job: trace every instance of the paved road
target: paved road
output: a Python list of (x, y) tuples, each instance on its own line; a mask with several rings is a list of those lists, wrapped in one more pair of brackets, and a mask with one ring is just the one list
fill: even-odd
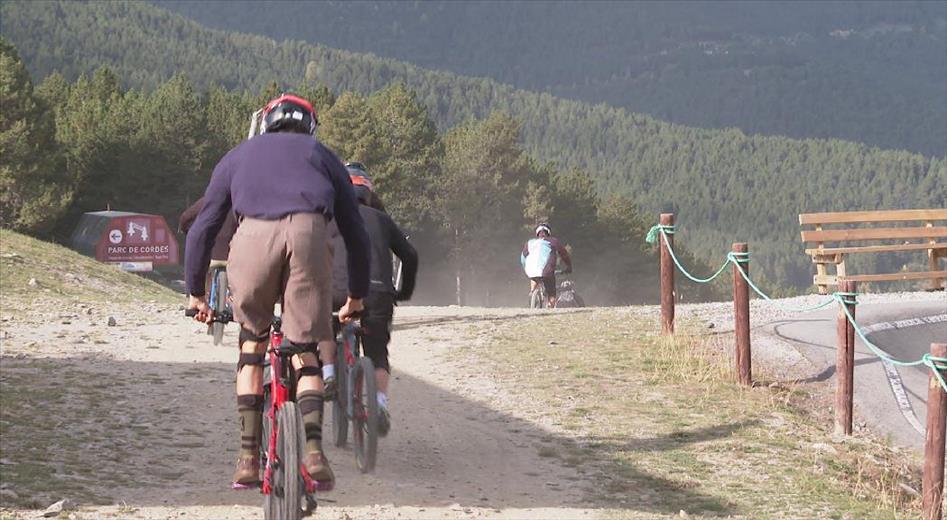
[[(884, 436), (888, 436), (893, 443), (918, 449), (923, 448), (927, 393), (928, 369), (924, 367), (898, 367), (882, 362), (856, 337), (855, 372), (855, 404), (857, 416), (866, 421), (870, 428)], [(868, 339), (898, 360), (916, 360), (929, 351), (932, 342), (947, 342), (947, 297), (943, 300), (920, 302), (905, 302), (894, 305), (872, 304), (858, 305), (855, 321), (867, 332)], [(768, 324), (763, 330), (793, 344), (814, 365), (815, 370), (806, 380), (811, 381), (834, 379), (835, 371), (837, 309), (805, 314), (797, 319), (779, 321)]]

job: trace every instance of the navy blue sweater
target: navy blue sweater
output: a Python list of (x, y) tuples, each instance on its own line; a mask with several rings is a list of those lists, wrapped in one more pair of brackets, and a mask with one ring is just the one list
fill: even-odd
[(348, 290), (350, 297), (361, 298), (367, 295), (369, 286), (369, 240), (347, 170), (334, 153), (309, 135), (294, 133), (274, 133), (260, 135), (245, 141), (228, 152), (216, 166), (205, 194), (205, 205), (187, 234), (185, 254), (185, 280), (188, 294), (199, 296), (204, 294), (205, 279), (215, 238), (231, 209), (237, 216), (268, 220), (277, 220), (294, 213), (317, 213), (336, 219), (348, 252), (347, 261), (349, 277)]

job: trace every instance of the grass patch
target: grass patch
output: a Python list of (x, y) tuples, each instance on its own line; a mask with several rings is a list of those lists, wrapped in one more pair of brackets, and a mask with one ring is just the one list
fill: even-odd
[[(85, 303), (138, 303), (153, 301), (159, 303), (180, 303), (180, 296), (173, 291), (141, 276), (124, 272), (113, 266), (99, 262), (62, 246), (41, 241), (16, 232), (0, 229), (0, 312), (13, 315), (21, 315), (38, 302), (54, 305)], [(35, 279), (35, 285), (30, 285), (30, 279)]]
[(554, 457), (593, 476), (591, 500), (630, 512), (677, 516), (681, 510), (698, 517), (899, 519), (919, 516), (919, 499), (903, 490), (901, 483), (920, 490), (920, 476), (907, 454), (864, 435), (836, 442), (825, 424), (804, 409), (805, 391), (777, 384), (747, 389), (735, 384), (728, 339), (679, 335), (677, 339), (662, 339), (653, 321), (645, 321), (618, 308), (577, 315), (560, 314), (496, 323), (493, 341), (467, 347), (462, 355), (475, 355), (488, 364), (508, 390), (543, 404), (543, 415), (569, 433), (552, 445), (537, 445), (541, 457)]

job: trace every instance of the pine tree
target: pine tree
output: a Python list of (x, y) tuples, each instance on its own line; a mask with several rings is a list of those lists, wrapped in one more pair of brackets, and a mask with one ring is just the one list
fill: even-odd
[(0, 136), (0, 226), (36, 233), (48, 231), (71, 201), (74, 187), (69, 176), (64, 172), (55, 140), (54, 113), (35, 97), (31, 80), (15, 49), (4, 40), (0, 39)]

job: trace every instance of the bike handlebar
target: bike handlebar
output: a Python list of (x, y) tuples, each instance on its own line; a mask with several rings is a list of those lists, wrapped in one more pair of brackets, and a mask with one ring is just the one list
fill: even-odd
[[(228, 323), (233, 321), (233, 317), (231, 312), (227, 311), (222, 311), (221, 313), (217, 313), (212, 316), (211, 322), (224, 323)], [(185, 317), (194, 318), (198, 313), (198, 309), (191, 308), (185, 310)]]

